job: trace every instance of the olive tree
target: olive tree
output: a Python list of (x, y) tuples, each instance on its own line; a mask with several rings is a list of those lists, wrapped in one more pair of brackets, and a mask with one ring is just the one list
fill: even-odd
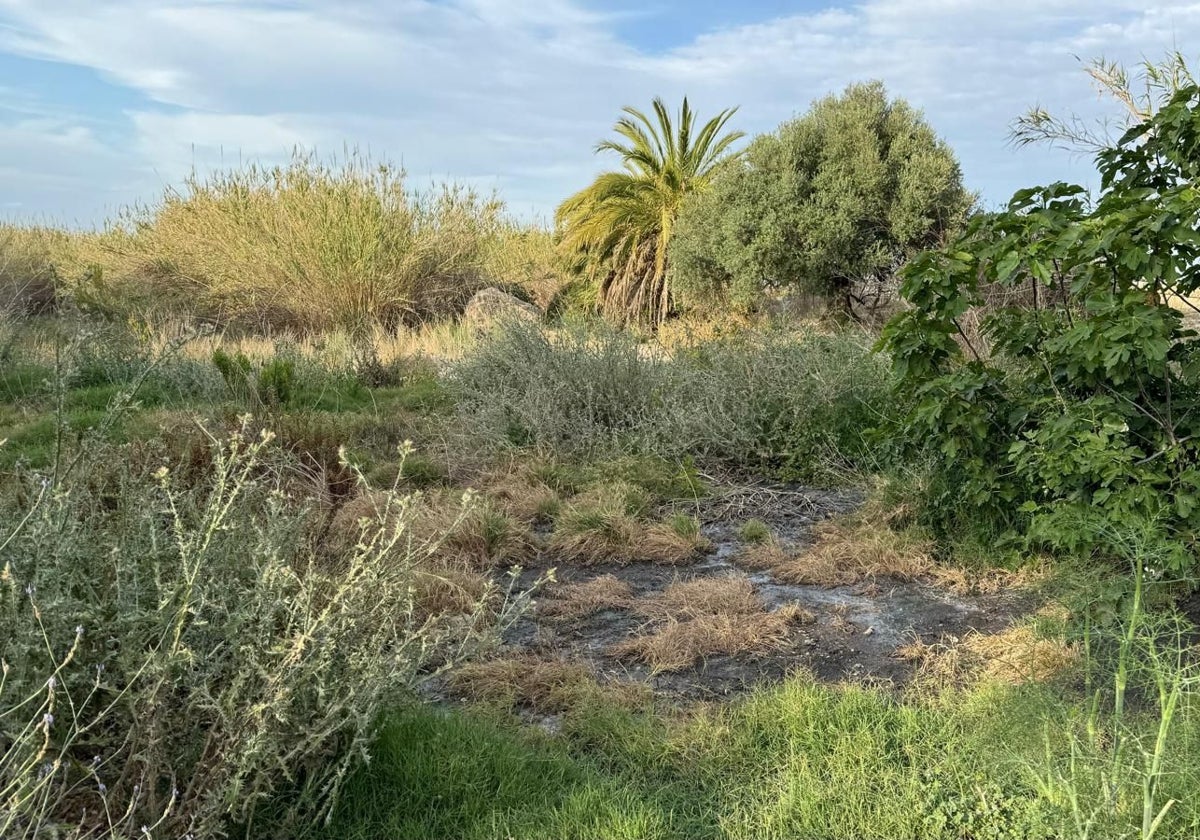
[(680, 215), (671, 249), (673, 281), (684, 305), (694, 308), (717, 303), (752, 309), (766, 290), (786, 288), (826, 296), (834, 307), (845, 313), (853, 312), (859, 290), (889, 279), (913, 253), (937, 245), (964, 220), (974, 200), (963, 186), (959, 164), (949, 146), (937, 136), (918, 110), (899, 99), (890, 99), (881, 82), (854, 85), (815, 103), (807, 113), (754, 140), (743, 156), (726, 163), (707, 191), (688, 197)]

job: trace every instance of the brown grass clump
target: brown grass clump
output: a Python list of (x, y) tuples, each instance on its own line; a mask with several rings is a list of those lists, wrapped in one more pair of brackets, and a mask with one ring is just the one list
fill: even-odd
[(418, 611), (424, 615), (463, 614), (472, 612), (488, 596), (489, 582), (485, 576), (471, 569), (460, 566), (446, 565), (432, 565), (415, 570), (413, 579), (414, 599)]
[(585, 565), (609, 562), (626, 563), (632, 559), (630, 555), (638, 530), (638, 523), (633, 518), (622, 513), (612, 513), (596, 510), (582, 509), (572, 506), (560, 518), (549, 543), (549, 549), (564, 560)]
[(704, 577), (670, 585), (659, 595), (643, 598), (634, 604), (636, 611), (652, 619), (661, 620), (677, 620), (708, 615), (748, 615), (765, 612), (765, 608), (750, 582), (743, 577), (730, 576)]
[[(490, 581), (463, 559), (449, 556), (443, 551), (433, 551), (423, 555), (420, 547), (428, 541), (437, 539), (437, 533), (425, 533), (418, 525), (423, 517), (418, 511), (412, 533), (419, 563), (412, 571), (412, 584), (416, 610), (420, 615), (465, 614), (473, 612), (489, 595)], [(347, 501), (334, 515), (326, 535), (325, 545), (331, 556), (336, 557), (352, 550), (359, 540), (370, 540), (382, 529), (393, 526), (405, 514), (398, 498), (381, 491), (368, 491)]]
[(896, 655), (900, 658), (917, 663), (918, 669), (914, 679), (915, 685), (935, 688), (993, 683), (1016, 685), (1032, 682), (1044, 682), (1054, 678), (1078, 662), (1081, 654), (1078, 645), (1040, 636), (1032, 624), (1023, 624), (995, 634), (972, 633), (963, 639), (944, 644), (931, 644), (918, 640), (897, 650)]
[(521, 706), (540, 714), (556, 714), (591, 701), (602, 701), (628, 707), (644, 704), (650, 695), (645, 685), (624, 681), (601, 684), (592, 669), (584, 664), (557, 659), (541, 659), (524, 655), (466, 664), (454, 671), (450, 680), (450, 689), (461, 697), (474, 701), (511, 708)]
[(707, 541), (700, 533), (695, 521), (685, 517), (673, 517), (669, 522), (643, 523), (624, 511), (573, 503), (561, 514), (549, 548), (565, 560), (586, 565), (609, 562), (622, 564), (637, 561), (678, 564), (692, 560), (707, 547)]
[(474, 503), (464, 515), (453, 507), (439, 515), (436, 511), (429, 522), (418, 521), (418, 531), (427, 528), (439, 529), (446, 535), (438, 554), (465, 559), (479, 569), (526, 562), (536, 551), (536, 545), (527, 525), (516, 520), (488, 501)]
[(929, 576), (936, 585), (961, 596), (974, 595), (993, 595), (1012, 590), (1028, 588), (1045, 579), (1049, 569), (1043, 566), (1037, 566), (1019, 569), (1015, 571), (1001, 568), (989, 568), (977, 570), (943, 566), (938, 565), (931, 569)]
[(673, 521), (664, 523), (654, 523), (644, 527), (637, 538), (634, 547), (634, 558), (659, 563), (676, 565), (692, 561), (707, 549), (709, 543), (698, 531), (680, 527), (679, 523)]
[(550, 596), (541, 601), (538, 608), (540, 614), (550, 618), (568, 620), (578, 619), (602, 610), (627, 607), (633, 596), (633, 589), (631, 585), (610, 574), (605, 574), (583, 582), (557, 585), (551, 592)]
[[(461, 564), (475, 568), (486, 568), (523, 562), (532, 556), (537, 548), (528, 527), (503, 513), (487, 502), (477, 499), (466, 501), (464, 495), (448, 492), (421, 494), (411, 521), (411, 536), (417, 546), (429, 545), (433, 558), (445, 565)], [(402, 514), (403, 504), (393, 495), (383, 491), (368, 490), (350, 499), (340, 508), (331, 521), (327, 541), (336, 550), (352, 547), (363, 535), (364, 519), (367, 537), (375, 529), (391, 527)]]
[(791, 637), (791, 627), (811, 619), (811, 614), (795, 605), (788, 605), (776, 611), (753, 614), (730, 614), (703, 615), (684, 621), (669, 621), (652, 633), (626, 640), (610, 647), (609, 654), (619, 659), (638, 661), (650, 666), (653, 673), (683, 670), (712, 655), (735, 655), (768, 651), (786, 647)]
[(739, 552), (736, 558), (737, 564), (747, 569), (758, 570), (771, 570), (789, 560), (789, 555), (785, 549), (776, 539), (772, 538), (762, 542), (749, 545)]
[(525, 467), (493, 469), (481, 476), (480, 485), (501, 510), (510, 516), (529, 523), (550, 521), (561, 507), (561, 500), (558, 493)]
[(934, 567), (931, 542), (904, 531), (895, 531), (883, 524), (867, 519), (862, 520), (846, 519), (822, 523), (816, 527), (817, 543), (804, 554), (773, 565), (770, 570), (775, 577), (786, 583), (831, 586), (853, 584), (865, 579), (888, 577), (898, 580), (914, 580), (928, 575)]

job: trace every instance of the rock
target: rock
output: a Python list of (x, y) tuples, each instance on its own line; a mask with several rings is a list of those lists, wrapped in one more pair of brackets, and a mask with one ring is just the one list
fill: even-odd
[(476, 293), (469, 302), (464, 312), (463, 323), (468, 329), (477, 334), (487, 333), (499, 325), (510, 322), (537, 323), (541, 318), (541, 312), (533, 305), (494, 287), (488, 287)]

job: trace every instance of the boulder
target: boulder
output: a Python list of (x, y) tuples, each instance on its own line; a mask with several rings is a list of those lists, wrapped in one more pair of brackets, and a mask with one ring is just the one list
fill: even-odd
[(499, 289), (494, 287), (488, 287), (477, 292), (468, 303), (463, 316), (463, 324), (475, 334), (487, 333), (499, 325), (511, 322), (537, 323), (541, 318), (541, 312), (537, 307)]

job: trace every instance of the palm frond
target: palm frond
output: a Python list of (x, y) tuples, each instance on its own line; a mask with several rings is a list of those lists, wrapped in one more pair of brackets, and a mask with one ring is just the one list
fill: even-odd
[(696, 115), (685, 97), (675, 120), (661, 97), (652, 100), (652, 116), (628, 106), (613, 127), (617, 137), (597, 143), (596, 152), (612, 152), (620, 157), (624, 170), (603, 173), (588, 186), (566, 199), (555, 211), (561, 246), (573, 255), (585, 274), (598, 284), (599, 307), (606, 316), (621, 321), (639, 320), (658, 325), (672, 312), (673, 304), (667, 279), (667, 253), (676, 215), (685, 193), (703, 189), (721, 161), (727, 158), (731, 146), (744, 136), (742, 132), (721, 133), (737, 109), (725, 109), (695, 132)]

